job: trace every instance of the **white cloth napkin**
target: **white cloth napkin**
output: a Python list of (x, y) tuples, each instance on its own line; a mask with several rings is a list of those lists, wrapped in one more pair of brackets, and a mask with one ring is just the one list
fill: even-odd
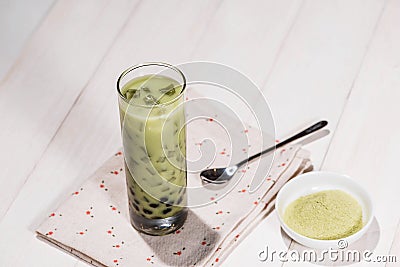
[[(188, 217), (183, 227), (172, 234), (160, 237), (141, 234), (131, 227), (129, 220), (127, 199), (122, 152), (118, 152), (101, 167), (56, 210), (49, 213), (48, 217), (37, 230), (38, 237), (49, 242), (95, 266), (146, 266), (146, 264), (160, 266), (215, 266), (220, 264), (238, 244), (272, 209), (274, 197), (283, 184), (296, 175), (310, 169), (309, 153), (297, 146), (277, 150), (272, 168), (261, 187), (253, 194), (248, 194), (249, 182), (254, 172), (253, 163), (238, 172), (244, 172), (243, 177), (231, 192), (223, 198), (218, 199), (218, 191), (210, 191), (210, 200), (218, 200), (209, 205), (197, 208), (190, 209)], [(197, 153), (194, 148), (202, 141), (197, 140), (194, 131), (188, 141), (188, 154)], [(215, 163), (224, 160), (219, 158), (226, 157), (225, 153), (218, 153)], [(200, 179), (194, 174), (189, 174), (188, 179)], [(218, 151), (223, 148), (216, 142)]]

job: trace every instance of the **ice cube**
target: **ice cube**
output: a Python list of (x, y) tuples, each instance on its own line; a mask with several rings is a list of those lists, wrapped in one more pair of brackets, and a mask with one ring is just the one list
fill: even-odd
[(170, 96), (174, 94), (175, 92), (175, 88), (173, 84), (171, 84), (166, 87), (159, 89), (159, 90), (162, 94), (166, 94)]
[(138, 90), (136, 89), (128, 89), (125, 94), (125, 97), (129, 100), (135, 95)]
[(143, 99), (146, 104), (150, 105), (159, 104), (159, 100), (158, 102), (157, 100), (153, 95), (147, 94), (149, 95), (146, 95)]

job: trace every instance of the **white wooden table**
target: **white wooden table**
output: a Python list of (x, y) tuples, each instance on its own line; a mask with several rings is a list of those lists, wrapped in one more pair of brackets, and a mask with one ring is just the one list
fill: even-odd
[[(400, 149), (400, 104), (400, 1), (396, 0), (303, 0), (260, 1), (220, 0), (184, 1), (126, 0), (64, 0), (18, 1), (0, 0), (1, 29), (0, 72), (0, 266), (56, 266), (61, 267), (82, 266), (86, 264), (36, 239), (34, 231), (40, 222), (79, 184), (121, 146), (115, 88), (115, 80), (119, 73), (130, 65), (146, 61), (163, 61), (175, 64), (195, 60), (215, 61), (235, 67), (259, 85), (269, 102), (275, 118), (277, 135), (283, 137), (321, 118), (329, 119), (331, 135), (307, 146), (311, 153), (315, 168), (349, 174), (365, 186), (373, 196), (380, 233), (375, 252), (381, 254), (400, 253), (398, 240), (394, 240), (400, 217), (400, 180), (397, 167)], [(256, 256), (267, 245), (277, 250), (286, 249), (276, 216), (273, 212), (247, 239), (243, 241), (226, 262), (224, 266), (266, 266)], [(273, 266), (291, 266), (274, 261)], [(297, 248), (293, 242), (290, 249)]]

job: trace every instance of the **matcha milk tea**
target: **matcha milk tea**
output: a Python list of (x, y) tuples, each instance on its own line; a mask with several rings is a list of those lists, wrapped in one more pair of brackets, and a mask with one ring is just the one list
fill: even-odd
[(183, 224), (187, 216), (186, 201), (186, 136), (184, 106), (185, 77), (179, 69), (166, 63), (144, 63), (130, 68), (121, 74), (118, 80), (117, 87), (119, 95), (119, 103), (121, 130), (124, 152), (126, 180), (128, 190), (129, 208), (130, 217), (132, 226), (139, 231), (152, 235), (164, 235), (179, 229)]

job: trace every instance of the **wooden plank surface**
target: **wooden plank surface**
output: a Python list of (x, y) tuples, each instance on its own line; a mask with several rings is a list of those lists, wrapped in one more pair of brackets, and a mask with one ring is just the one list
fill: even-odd
[[(214, 17), (215, 25), (225, 22), (214, 14), (221, 8), (229, 10), (238, 10), (248, 5), (239, 1), (233, 6), (219, 7), (220, 2), (210, 1), (196, 2), (196, 6), (180, 5), (178, 0), (174, 6), (169, 3), (162, 4), (156, 1), (145, 1), (139, 6), (136, 15), (130, 18), (116, 40), (112, 48), (65, 120), (35, 169), (29, 177), (23, 189), (9, 211), (0, 229), (5, 229), (17, 224), (19, 229), (24, 229), (16, 238), (11, 233), (4, 238), (10, 242), (17, 243), (28, 242), (34, 248), (22, 256), (21, 262), (30, 259), (34, 259), (44, 265), (50, 264), (52, 258), (43, 258), (39, 256), (49, 249), (34, 245), (37, 241), (32, 237), (32, 232), (47, 214), (53, 208), (92, 172), (120, 146), (120, 141), (115, 86), (115, 80), (120, 71), (134, 62), (157, 59), (162, 61), (179, 62), (189, 60), (194, 48), (198, 45), (199, 39), (204, 38), (203, 31), (207, 30), (208, 21)], [(276, 34), (269, 36), (264, 40), (265, 44), (276, 40), (275, 50), (279, 47), (279, 38), (284, 36), (291, 22), (291, 15), (283, 16), (279, 28), (275, 30)], [(287, 4), (283, 3), (270, 10), (271, 14), (281, 14), (287, 12), (294, 15), (293, 9), (297, 9), (299, 5), (292, 5), (291, 9), (287, 8)], [(225, 58), (229, 57), (235, 52), (236, 46), (220, 37), (217, 42), (225, 48)], [(20, 209), (26, 206), (33, 197), (37, 206), (25, 212), (26, 221), (18, 221)], [(3, 248), (10, 255), (9, 259), (14, 259), (20, 253), (7, 246)], [(183, 42), (191, 49), (178, 49)], [(254, 70), (262, 71), (261, 62), (259, 66), (254, 66)], [(267, 52), (270, 58), (276, 51), (272, 50)], [(264, 23), (268, 24), (274, 21), (276, 17), (271, 16), (271, 20)], [(178, 6), (181, 16), (175, 16)], [(174, 38), (171, 38), (171, 29), (174, 29)], [(189, 39), (187, 33), (194, 32)], [(169, 22), (160, 24), (159, 20)], [(255, 21), (253, 27), (257, 26), (258, 21)], [(265, 4), (266, 9), (271, 1)], [(241, 36), (236, 36), (239, 41)], [(251, 9), (247, 15), (251, 15)]]
[(2, 151), (10, 151), (0, 155), (0, 160), (4, 167), (0, 177), (0, 188), (8, 188), (0, 196), (0, 219), (1, 219), (36, 165), (76, 100), (87, 84), (105, 53), (110, 47), (127, 18), (131, 13), (137, 2), (131, 1), (119, 1), (112, 4), (108, 1), (93, 1), (84, 2), (70, 1), (59, 1), (53, 8), (49, 15), (44, 21), (0, 86), (0, 116), (2, 127), (0, 134), (1, 141), (0, 146)]
[(377, 254), (389, 254), (392, 243), (400, 218), (400, 209), (393, 204), (400, 202), (399, 185), (399, 180), (395, 170), (398, 160), (398, 153), (400, 149), (400, 144), (396, 138), (400, 133), (400, 128), (397, 122), (400, 111), (400, 107), (398, 103), (400, 96), (400, 39), (400, 31), (398, 27), (390, 27), (390, 25), (400, 25), (400, 1), (389, 0), (377, 29), (376, 36), (372, 42), (364, 63), (356, 80), (337, 131), (329, 150), (323, 168), (347, 173), (362, 183), (371, 194), (375, 205), (375, 216), (378, 222), (380, 230), (380, 240), (375, 250)]
[[(379, 240), (374, 250), (375, 255), (389, 255), (400, 217), (400, 209), (393, 205), (400, 202), (400, 196), (398, 192), (399, 182), (395, 168), (398, 158), (397, 154), (400, 149), (400, 145), (396, 138), (400, 133), (400, 126), (395, 122), (400, 111), (400, 106), (398, 105), (400, 80), (400, 52), (397, 47), (400, 47), (399, 29), (390, 25), (400, 25), (400, 3), (396, 1), (388, 1), (366, 55), (359, 73), (356, 78), (347, 102), (346, 106), (322, 167), (322, 169), (344, 173), (349, 175), (360, 182), (372, 196), (375, 210), (375, 216), (379, 226)], [(378, 262), (367, 265), (370, 266), (383, 266)], [(293, 245), (291, 249), (299, 249), (299, 245)], [(366, 262), (360, 262), (357, 266), (364, 266)]]
[[(0, 122), (5, 126), (0, 133), (0, 149), (14, 152), (0, 155), (3, 172), (0, 178), (0, 186), (9, 188), (0, 198), (0, 230), (2, 234), (0, 249), (7, 257), (0, 257), (0, 266), (26, 266), (27, 261), (36, 266), (65, 266), (85, 266), (87, 265), (37, 240), (33, 232), (39, 223), (78, 185), (120, 146), (118, 115), (114, 80), (123, 69), (138, 62), (149, 61), (166, 61), (174, 64), (194, 60), (208, 60), (230, 65), (241, 71), (259, 84), (269, 101), (275, 117), (278, 136), (285, 136), (317, 119), (324, 118), (330, 121), (330, 129), (335, 131), (328, 137), (308, 146), (315, 166), (365, 177), (365, 182), (373, 188), (373, 174), (385, 176), (392, 187), (395, 183), (393, 169), (379, 162), (387, 161), (394, 167), (394, 152), (399, 150), (394, 139), (389, 138), (390, 146), (369, 146), (373, 138), (380, 135), (379, 129), (372, 129), (369, 118), (379, 126), (378, 120), (397, 97), (399, 55), (395, 48), (400, 40), (397, 31), (399, 3), (390, 0), (381, 21), (384, 0), (315, 1), (255, 1), (253, 5), (242, 1), (194, 1), (189, 5), (181, 1), (73, 1), (59, 0), (27, 45), (12, 70), (0, 86)], [(287, 240), (283, 240), (276, 217), (273, 213), (241, 244), (227, 260), (226, 266), (248, 265), (253, 266), (266, 265), (257, 259), (257, 253), (267, 245), (275, 249), (285, 249)], [(389, 248), (393, 237), (392, 222), (400, 217), (390, 219), (382, 213), (378, 221), (388, 229), (382, 234), (379, 252)], [(376, 193), (388, 203), (385, 186)], [(376, 99), (380, 100), (377, 111), (369, 108), (369, 104)], [(366, 156), (369, 149), (382, 161), (377, 162)], [(357, 164), (349, 165), (347, 160), (358, 157)], [(390, 131), (399, 132), (400, 128), (392, 123)], [(387, 82), (381, 91), (376, 89), (382, 81)], [(377, 168), (366, 175), (371, 164)], [(356, 132), (351, 131), (355, 120)], [(371, 132), (363, 139), (364, 131)], [(392, 115), (398, 110), (393, 108)]]
[[(400, 258), (400, 220), (399, 220), (393, 241), (391, 245), (391, 247), (389, 255), (395, 256), (397, 260), (398, 259)], [(395, 267), (398, 263), (398, 261), (391, 261), (386, 264), (386, 267)]]
[(48, 9), (49, 11), (56, 0), (38, 0), (34, 1), (18, 0), (0, 0), (0, 30), (1, 36), (0, 49), (1, 53), (0, 66), (0, 82), (12, 66), (32, 34), (46, 16)]
[[(327, 119), (332, 133), (327, 137), (307, 146), (312, 153), (311, 157), (315, 168), (319, 169), (341, 115), (354, 80), (359, 70), (376, 25), (383, 7), (383, 1), (357, 1), (337, 2), (305, 1), (298, 17), (281, 50), (280, 55), (271, 74), (266, 77), (263, 88), (274, 115), (276, 125), (277, 137), (286, 136), (293, 132), (293, 127), (301, 128), (321, 118)], [(242, 254), (249, 255), (247, 259), (251, 266), (263, 266), (267, 262), (259, 262), (256, 253), (267, 245), (270, 249), (281, 250), (287, 250), (287, 245), (282, 237), (277, 216), (273, 213), (238, 247), (237, 252), (242, 251), (242, 253), (233, 253), (226, 263), (233, 263), (240, 260)], [(278, 266), (282, 265), (280, 261), (272, 263)]]

